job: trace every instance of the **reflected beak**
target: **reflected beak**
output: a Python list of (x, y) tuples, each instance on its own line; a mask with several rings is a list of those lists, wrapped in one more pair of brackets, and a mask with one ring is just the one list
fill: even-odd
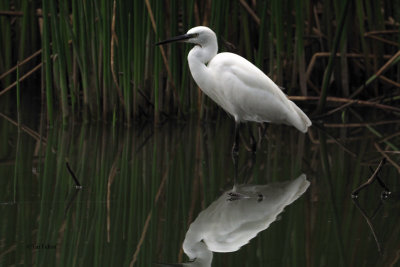
[(161, 41), (155, 44), (156, 45), (161, 45), (173, 42), (184, 41), (191, 38), (196, 36), (198, 34), (193, 33), (191, 34), (185, 34), (174, 37), (171, 38), (163, 41)]

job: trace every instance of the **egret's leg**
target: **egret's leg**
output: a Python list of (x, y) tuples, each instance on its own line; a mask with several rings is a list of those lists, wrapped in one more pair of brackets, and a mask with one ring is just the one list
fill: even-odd
[(238, 166), (238, 157), (235, 158), (235, 156), (233, 156), (233, 163), (234, 167), (233, 182), (233, 183), (235, 187), (238, 183), (237, 182)]
[(235, 121), (234, 141), (234, 143), (232, 149), (232, 157), (234, 168), (234, 182), (236, 185), (236, 180), (238, 165), (239, 146), (239, 130), (240, 126), (239, 122), (237, 122)]
[(253, 171), (256, 160), (256, 155), (255, 153), (251, 153), (247, 159), (245, 166), (245, 168), (243, 172), (244, 174), (242, 175), (244, 183), (245, 184), (246, 184), (250, 183), (253, 177)]
[(239, 150), (239, 127), (240, 123), (236, 122), (235, 122), (234, 139), (234, 143), (232, 149), (232, 156), (234, 161), (236, 160), (234, 159), (238, 156)]
[(258, 132), (259, 136), (258, 138), (257, 147), (260, 148), (261, 146), (262, 139), (263, 139), (266, 134), (268, 126), (268, 124), (264, 122), (263, 123), (258, 125)]
[(257, 143), (254, 137), (252, 130), (251, 124), (249, 123), (246, 125), (248, 126), (248, 130), (250, 138), (250, 143), (251, 151), (254, 153), (256, 153), (257, 149)]

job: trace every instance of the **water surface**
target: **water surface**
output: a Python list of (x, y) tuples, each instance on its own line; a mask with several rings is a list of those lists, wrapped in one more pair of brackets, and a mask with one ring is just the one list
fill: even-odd
[[(148, 124), (117, 128), (102, 124), (58, 126), (48, 129), (31, 125), (32, 133), (26, 128), (19, 129), (3, 116), (0, 120), (0, 255), (0, 266), (21, 265), (50, 266), (149, 266), (155, 263), (176, 263), (187, 262), (188, 258), (183, 252), (182, 245), (189, 227), (203, 211), (233, 186), (234, 168), (230, 153), (233, 140), (233, 122), (227, 118), (213, 123), (201, 123), (196, 120), (184, 123), (169, 122), (157, 128)], [(213, 254), (212, 266), (398, 266), (400, 246), (400, 210), (399, 199), (400, 183), (398, 171), (390, 162), (383, 166), (379, 175), (393, 193), (385, 200), (381, 200), (382, 187), (375, 182), (360, 192), (356, 205), (350, 195), (353, 190), (368, 179), (383, 157), (382, 151), (394, 150), (382, 138), (398, 132), (398, 126), (391, 125), (375, 129), (384, 135), (380, 139), (366, 127), (311, 129), (307, 136), (287, 126), (270, 126), (255, 156), (247, 148), (248, 144), (241, 143), (236, 181), (241, 184), (263, 185), (290, 181), (304, 173), (311, 184), (303, 194), (280, 213), (275, 221), (235, 252)], [(67, 168), (67, 161), (82, 187), (78, 187)], [(396, 153), (384, 152), (395, 162), (399, 162)], [(390, 137), (390, 145), (399, 146), (398, 137)], [(243, 127), (243, 139), (248, 140), (247, 128)], [(258, 128), (252, 124), (255, 136)]]

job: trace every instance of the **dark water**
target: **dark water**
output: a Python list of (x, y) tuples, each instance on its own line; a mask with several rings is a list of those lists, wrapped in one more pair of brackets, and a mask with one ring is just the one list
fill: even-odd
[[(400, 182), (398, 169), (389, 161), (382, 167), (379, 176), (392, 193), (386, 200), (381, 199), (382, 187), (376, 181), (360, 192), (356, 204), (350, 196), (352, 191), (369, 178), (383, 157), (381, 150), (397, 165), (399, 155), (391, 152), (400, 144), (398, 137), (390, 135), (398, 133), (398, 125), (364, 127), (311, 129), (306, 136), (287, 126), (271, 126), (254, 157), (242, 142), (239, 156), (237, 184), (265, 185), (261, 187), (238, 188), (234, 194), (223, 193), (233, 188), (234, 168), (230, 153), (233, 140), (233, 122), (222, 115), (226, 120), (205, 124), (195, 122), (181, 123), (167, 123), (160, 127), (149, 125), (135, 125), (123, 128), (113, 128), (108, 125), (72, 125), (47, 129), (31, 125), (32, 131), (24, 127), (20, 130), (4, 117), (0, 118), (0, 266), (22, 265), (55, 266), (151, 266), (155, 263), (180, 263), (190, 261), (181, 246), (191, 225), (186, 245), (198, 254), (193, 266), (200, 266), (200, 250), (213, 244), (221, 249), (239, 251), (222, 253), (202, 252), (214, 266), (399, 266), (400, 262)], [(284, 182), (291, 181), (304, 173), (311, 186), (288, 186)], [(68, 162), (82, 188), (78, 187), (65, 163)], [(248, 140), (247, 128), (243, 127), (243, 139)], [(257, 126), (252, 124), (256, 137)], [(372, 130), (380, 132), (380, 138)]]

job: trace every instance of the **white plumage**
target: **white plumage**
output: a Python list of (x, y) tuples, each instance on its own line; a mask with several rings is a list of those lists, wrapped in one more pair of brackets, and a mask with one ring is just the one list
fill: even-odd
[(292, 102), (286, 96), (276, 84), (266, 75), (254, 65), (242, 57), (232, 53), (221, 53), (217, 54), (218, 48), (217, 39), (215, 33), (209, 28), (203, 26), (199, 26), (189, 30), (186, 34), (158, 43), (162, 44), (181, 40), (195, 44), (194, 48), (188, 53), (188, 61), (191, 73), (194, 79), (201, 90), (227, 112), (232, 115), (237, 123), (247, 121), (281, 123), (293, 126), (303, 133), (307, 132), (308, 127), (311, 126), (311, 122), (305, 113)]

